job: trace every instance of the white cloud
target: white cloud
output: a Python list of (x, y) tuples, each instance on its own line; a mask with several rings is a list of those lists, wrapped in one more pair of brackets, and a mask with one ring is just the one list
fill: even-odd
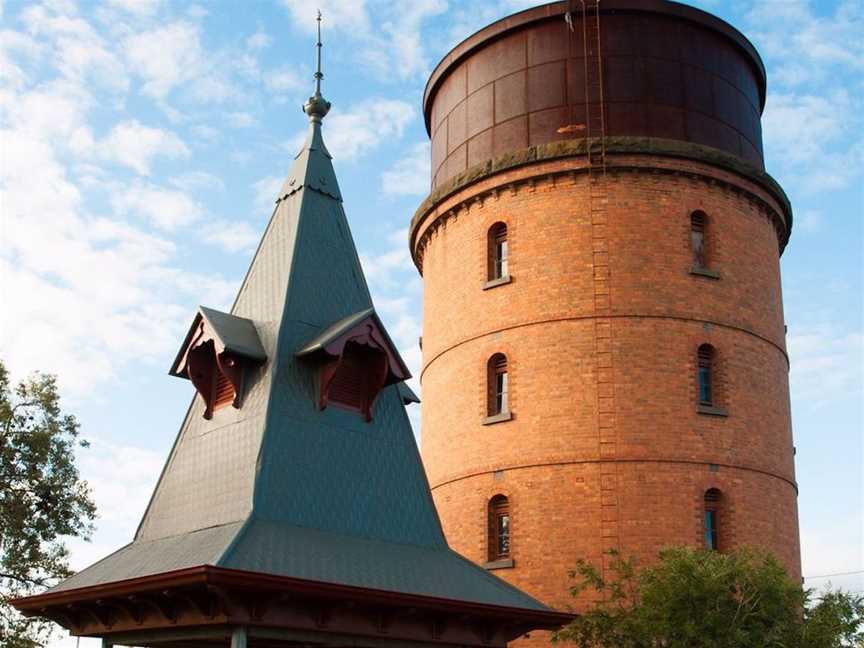
[(85, 435), (91, 446), (78, 451), (78, 465), (82, 476), (90, 485), (99, 516), (97, 524), (101, 526), (110, 524), (134, 531), (144, 512), (164, 462), (164, 458), (159, 452), (133, 446), (116, 444), (109, 441)]
[(147, 220), (160, 229), (170, 231), (190, 224), (201, 218), (205, 212), (204, 207), (182, 191), (163, 188), (148, 184), (136, 184), (124, 189), (119, 188), (113, 192), (111, 200), (114, 210), (121, 215), (137, 215)]
[(255, 194), (254, 198), (256, 210), (261, 211), (272, 211), (279, 191), (284, 180), (284, 178), (277, 176), (267, 176), (260, 179), (253, 184)]
[(256, 50), (261, 50), (270, 46), (272, 42), (272, 38), (265, 32), (260, 29), (246, 39), (246, 45), (249, 49)]
[(0, 81), (0, 85), (9, 86), (16, 88), (20, 87), (28, 80), (28, 74), (25, 67), (40, 58), (44, 52), (44, 45), (27, 34), (6, 29), (0, 32), (0, 69), (4, 70)]
[(312, 83), (310, 79), (303, 80), (293, 67), (282, 67), (269, 72), (264, 75), (264, 82), (267, 89), (274, 94), (282, 94), (297, 91), (306, 86), (312, 89)]
[(203, 241), (210, 244), (215, 245), (230, 253), (245, 252), (254, 250), (263, 232), (259, 232), (252, 228), (247, 222), (239, 221), (215, 221), (207, 225), (203, 231)]
[(130, 167), (142, 175), (149, 175), (151, 162), (154, 157), (161, 156), (172, 158), (187, 158), (190, 153), (185, 143), (174, 133), (157, 128), (147, 127), (132, 119), (114, 126), (103, 141), (98, 144), (100, 156)]
[(343, 113), (336, 106), (325, 121), (324, 137), (328, 147), (332, 154), (343, 160), (350, 160), (366, 155), (384, 142), (400, 138), (408, 124), (415, 118), (416, 114), (413, 104), (400, 100), (381, 98), (371, 98), (363, 101)]
[(855, 99), (861, 88), (861, 73), (864, 69), (864, 40), (859, 36), (864, 30), (864, 5), (855, 0), (848, 0), (826, 5), (817, 13), (807, 0), (790, 2), (753, 3), (744, 20), (749, 34), (769, 67), (769, 81), (774, 89), (769, 93), (763, 120), (766, 156), (770, 166), (785, 185), (809, 194), (845, 188), (851, 184), (864, 162), (861, 133), (864, 128), (861, 111)]
[(35, 89), (25, 92), (10, 90), (0, 90), (0, 114), (17, 133), (24, 134), (42, 140), (51, 140), (63, 144), (72, 133), (83, 126), (84, 116), (93, 104), (93, 99), (89, 92), (80, 84), (61, 79), (39, 84)]
[(249, 94), (249, 83), (259, 85), (262, 77), (257, 57), (269, 43), (269, 36), (260, 30), (245, 39), (244, 46), (230, 46), (209, 50), (201, 44), (201, 27), (196, 21), (202, 17), (197, 15), (190, 20), (176, 20), (145, 31), (131, 34), (124, 38), (122, 46), (130, 71), (143, 81), (142, 92), (154, 99), (167, 109), (167, 100), (172, 93), (178, 93), (186, 100), (203, 104), (224, 103), (241, 103)]
[(836, 324), (823, 323), (804, 327), (800, 330), (790, 330), (787, 341), (790, 358), (790, 388), (793, 402), (806, 403), (813, 409), (818, 409), (841, 397), (864, 397), (864, 333), (840, 330)]
[(251, 114), (247, 112), (232, 112), (227, 115), (227, 122), (231, 125), (238, 128), (250, 128), (258, 123), (257, 119)]
[(162, 5), (162, 0), (107, 0), (107, 4), (138, 16), (151, 16), (155, 14)]
[(375, 30), (376, 35), (362, 54), (373, 68), (382, 74), (389, 74), (395, 69), (396, 75), (403, 80), (425, 76), (429, 70), (429, 63), (425, 46), (427, 39), (421, 32), (423, 21), (446, 11), (448, 7), (446, 0), (416, 0), (410, 3), (395, 3), (381, 14), (386, 17)]
[(822, 212), (814, 210), (807, 210), (797, 215), (795, 222), (795, 226), (797, 230), (811, 233), (815, 233), (821, 231), (823, 220), (823, 216)]
[[(318, 4), (324, 17), (323, 26), (325, 44), (331, 30), (351, 40), (356, 46), (356, 56), (369, 69), (386, 79), (393, 75), (402, 80), (420, 77), (428, 70), (428, 58), (421, 29), (425, 20), (443, 13), (448, 7), (446, 0), (415, 0), (409, 3), (379, 0), (368, 4), (363, 0), (325, 0)], [(303, 0), (282, 0), (282, 4), (289, 10), (295, 26), (311, 35), (316, 30), (315, 9)]]
[(428, 193), (430, 184), (430, 145), (427, 141), (415, 145), (409, 149), (408, 153), (388, 170), (382, 174), (382, 190), (384, 194), (397, 196), (408, 195), (422, 195)]
[(225, 186), (221, 178), (209, 173), (201, 171), (190, 171), (174, 177), (170, 181), (172, 185), (184, 191), (190, 192), (198, 190), (205, 191), (214, 190), (220, 192), (224, 192)]
[(221, 133), (218, 129), (212, 127), (205, 124), (197, 124), (191, 128), (192, 132), (198, 140), (210, 143), (218, 141), (220, 137)]
[(164, 99), (173, 88), (192, 77), (201, 66), (202, 54), (198, 30), (195, 25), (185, 22), (175, 22), (152, 30), (133, 35), (127, 39), (124, 45), (126, 54), (132, 68), (144, 81), (143, 92), (157, 99)]
[(449, 22), (448, 38), (441, 41), (440, 54), (444, 53), (475, 32), (493, 22), (515, 12), (537, 5), (536, 0), (498, 0), (493, 2), (477, 3), (461, 3), (454, 5), (454, 9), (448, 14)]
[(860, 36), (864, 31), (864, 5), (854, 0), (848, 0), (829, 5), (834, 12), (825, 16), (816, 15), (807, 0), (799, 0), (795, 2), (755, 2), (746, 19), (758, 50), (772, 62), (772, 78), (789, 87), (811, 85), (817, 82), (830, 81), (839, 69), (863, 71), (864, 67), (864, 41)]
[(313, 5), (303, 0), (281, 0), (282, 4), (288, 9), (297, 26), (310, 34), (315, 32), (317, 25), (316, 21), (317, 11), (321, 11), (323, 17), (322, 28), (325, 34), (330, 30), (353, 30), (364, 33), (370, 31), (370, 19), (367, 11), (366, 0), (322, 0)]
[[(787, 176), (787, 183), (809, 193), (845, 187), (859, 171), (863, 159), (860, 113), (846, 88), (835, 88), (823, 94), (775, 93), (769, 95), (763, 118), (763, 131), (767, 158), (776, 162)], [(820, 160), (814, 167), (813, 160)]]
[(48, 54), (62, 76), (69, 79), (94, 82), (107, 87), (122, 91), (128, 87), (128, 80), (123, 62), (110, 50), (110, 44), (85, 20), (77, 15), (72, 4), (53, 3), (46, 5), (33, 5), (23, 11), (21, 15), (29, 33), (50, 49)]

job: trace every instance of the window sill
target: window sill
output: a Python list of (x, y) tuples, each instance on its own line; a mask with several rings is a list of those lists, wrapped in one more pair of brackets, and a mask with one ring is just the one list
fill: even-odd
[(486, 281), (482, 287), (483, 290), (487, 290), (495, 287), (503, 285), (508, 284), (512, 281), (512, 277), (508, 274), (507, 275)]
[(719, 271), (714, 270), (707, 268), (692, 266), (689, 271), (690, 274), (704, 277), (717, 280), (721, 277)]
[(509, 411), (486, 417), (482, 420), (482, 425), (490, 425), (511, 420), (512, 418), (512, 413)]
[(701, 404), (697, 406), (697, 413), (705, 415), (723, 417), (728, 417), (728, 412), (725, 408), (721, 407), (708, 405), (703, 405)]
[(515, 561), (511, 558), (506, 559), (501, 559), (493, 561), (489, 561), (483, 564), (483, 568), (487, 570), (492, 570), (513, 568), (515, 565)]

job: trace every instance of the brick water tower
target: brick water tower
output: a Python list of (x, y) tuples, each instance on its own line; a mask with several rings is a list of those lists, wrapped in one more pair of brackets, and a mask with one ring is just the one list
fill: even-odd
[(451, 547), (555, 607), (568, 604), (568, 572), (580, 557), (602, 565), (604, 551), (613, 547), (646, 563), (668, 545), (705, 546), (723, 551), (747, 545), (766, 547), (777, 555), (793, 578), (800, 577), (799, 536), (779, 260), (790, 234), (793, 214), (783, 189), (764, 171), (760, 117), (765, 103), (766, 75), (759, 54), (741, 32), (706, 12), (665, 0), (580, 0), (543, 5), (497, 21), (457, 45), (434, 70), (423, 95), (425, 119), (432, 143), (432, 191), (411, 220), (410, 249), (424, 281), (422, 452), (434, 497)]

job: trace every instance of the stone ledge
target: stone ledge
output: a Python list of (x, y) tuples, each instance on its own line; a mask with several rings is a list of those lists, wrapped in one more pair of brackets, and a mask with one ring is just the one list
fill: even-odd
[(515, 562), (512, 558), (510, 559), (503, 559), (492, 561), (487, 561), (482, 565), (484, 569), (488, 570), (492, 570), (512, 568), (515, 566)]
[(493, 279), (487, 281), (483, 284), (482, 289), (487, 290), (499, 286), (511, 283), (512, 279), (511, 275), (508, 274), (503, 276)]
[(690, 268), (689, 273), (693, 275), (696, 275), (712, 279), (718, 280), (722, 277), (718, 271), (707, 268), (694, 266)]
[(485, 417), (482, 421), (482, 425), (490, 425), (498, 423), (512, 420), (512, 414), (509, 410), (498, 414)]
[(705, 415), (721, 417), (728, 417), (728, 412), (725, 408), (717, 406), (705, 405), (701, 404), (697, 406), (697, 413)]

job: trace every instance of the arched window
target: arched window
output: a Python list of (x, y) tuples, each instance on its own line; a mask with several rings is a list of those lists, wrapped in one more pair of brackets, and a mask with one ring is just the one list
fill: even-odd
[(706, 240), (707, 218), (706, 213), (699, 211), (691, 213), (691, 240), (692, 264), (694, 269), (704, 269), (708, 268), (708, 261), (706, 250)]
[(490, 561), (506, 559), (511, 558), (511, 518), (508, 497), (501, 495), (496, 495), (489, 501), (488, 510), (488, 552)]
[(506, 356), (500, 353), (496, 353), (489, 359), (487, 367), (488, 401), (487, 411), (489, 416), (494, 416), (507, 413), (509, 412), (509, 387), (508, 364)]
[(497, 222), (489, 230), (487, 235), (488, 249), (488, 280), (492, 281), (505, 278), (509, 276), (508, 260), (509, 249), (507, 226), (504, 222)]
[(714, 348), (708, 344), (703, 344), (698, 349), (697, 355), (698, 377), (698, 397), (700, 405), (713, 406), (714, 402), (715, 355)]
[(715, 488), (711, 488), (704, 493), (704, 534), (705, 548), (709, 550), (715, 551), (719, 550), (720, 533), (719, 526), (721, 499), (721, 492)]

